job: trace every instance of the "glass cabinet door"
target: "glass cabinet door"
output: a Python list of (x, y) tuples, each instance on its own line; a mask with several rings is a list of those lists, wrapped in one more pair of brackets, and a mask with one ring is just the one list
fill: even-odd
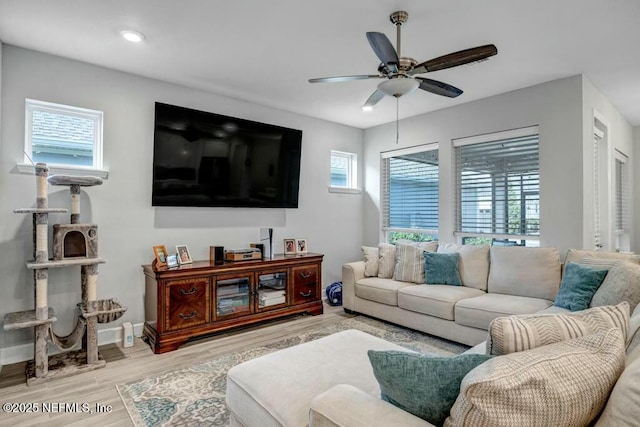
[(251, 312), (250, 301), (251, 281), (249, 277), (237, 277), (229, 279), (216, 281), (216, 313), (218, 318), (220, 317), (236, 315), (243, 315)]
[(257, 308), (260, 310), (268, 309), (273, 307), (286, 305), (287, 301), (287, 271), (275, 271), (277, 272), (258, 274)]

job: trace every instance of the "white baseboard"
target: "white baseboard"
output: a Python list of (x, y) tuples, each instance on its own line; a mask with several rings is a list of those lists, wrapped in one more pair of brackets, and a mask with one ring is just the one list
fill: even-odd
[[(34, 359), (34, 343), (28, 343), (0, 349), (0, 371), (4, 365), (6, 365)], [(102, 345), (115, 343), (119, 345), (122, 343), (123, 329), (121, 325), (120, 326), (101, 330), (98, 331), (98, 344)], [(134, 335), (139, 338), (142, 335), (143, 323), (134, 324)], [(49, 344), (49, 355), (57, 354), (63, 352), (53, 345)], [(74, 349), (79, 349), (81, 345), (77, 345)]]

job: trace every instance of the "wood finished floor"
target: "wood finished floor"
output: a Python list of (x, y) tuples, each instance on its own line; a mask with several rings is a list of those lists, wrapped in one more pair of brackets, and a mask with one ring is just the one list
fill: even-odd
[(32, 403), (53, 402), (71, 404), (87, 403), (93, 411), (96, 404), (112, 406), (111, 412), (86, 414), (78, 413), (7, 413), (0, 409), (0, 425), (16, 427), (23, 426), (45, 425), (49, 427), (62, 426), (133, 426), (115, 385), (164, 373), (210, 359), (216, 355), (243, 350), (248, 347), (277, 341), (287, 337), (296, 336), (340, 321), (352, 316), (347, 315), (341, 307), (332, 307), (325, 304), (324, 314), (317, 316), (298, 316), (243, 330), (230, 332), (184, 345), (175, 351), (155, 356), (147, 344), (137, 338), (133, 347), (124, 349), (114, 344), (100, 346), (100, 352), (108, 363), (104, 368), (71, 377), (54, 380), (44, 384), (27, 386), (25, 380), (25, 362), (4, 366), (0, 374), (0, 403)]

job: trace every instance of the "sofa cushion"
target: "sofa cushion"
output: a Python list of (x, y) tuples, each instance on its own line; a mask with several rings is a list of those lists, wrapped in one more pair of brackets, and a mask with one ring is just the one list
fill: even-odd
[(594, 295), (602, 283), (608, 272), (608, 269), (597, 269), (577, 263), (571, 262), (566, 267), (561, 282), (559, 291), (555, 298), (554, 305), (568, 309), (572, 311), (579, 311), (588, 308), (591, 301)]
[(610, 395), (606, 405), (595, 427), (634, 427), (638, 425), (640, 406), (640, 359), (637, 359), (628, 364), (616, 383)]
[(424, 273), (425, 283), (429, 284), (462, 286), (462, 283), (458, 266), (459, 264), (459, 253), (440, 253), (424, 252)]
[(442, 425), (447, 416), (459, 393), (461, 380), (470, 371), (493, 356), (486, 355), (469, 354), (450, 357), (441, 357), (398, 351), (379, 351), (369, 350), (368, 355), (376, 378), (380, 386), (382, 399), (435, 425)]
[(484, 292), (477, 289), (461, 286), (437, 285), (421, 285), (419, 286), (410, 286), (404, 287), (398, 290), (398, 306), (404, 309), (433, 316), (447, 320), (454, 320), (454, 309), (457, 302), (463, 299), (484, 295)]
[(462, 325), (483, 329), (487, 330), (491, 321), (497, 317), (518, 314), (528, 314), (537, 312), (551, 306), (552, 302), (544, 299), (488, 293), (477, 297), (460, 300), (455, 306), (455, 322)]
[(585, 257), (597, 258), (624, 261), (629, 261), (640, 265), (640, 255), (634, 254), (629, 254), (614, 252), (589, 250), (573, 249), (569, 249), (564, 261), (565, 265), (571, 262), (576, 262), (581, 263)]
[(556, 248), (550, 247), (510, 247), (492, 246), (490, 250), (491, 262), (488, 283), (488, 292), (534, 298), (539, 298), (553, 301), (558, 291), (561, 277), (559, 254)]
[(456, 252), (460, 254), (459, 267), (462, 285), (486, 291), (490, 265), (489, 262), (489, 245), (468, 245), (446, 244), (440, 244), (438, 247), (438, 252), (447, 253)]
[(587, 425), (595, 419), (605, 404), (609, 394), (624, 367), (624, 350), (622, 334), (617, 328), (607, 331), (507, 355), (495, 357), (472, 370), (462, 381), (460, 393), (444, 426), (474, 426), (478, 425), (505, 426), (572, 426)]
[(383, 278), (389, 279), (393, 277), (395, 266), (395, 256), (396, 246), (391, 244), (384, 243), (380, 243), (378, 247), (379, 250), (378, 255), (378, 277)]
[(364, 272), (365, 277), (378, 277), (379, 265), (379, 247), (372, 247), (362, 246), (362, 249), (365, 263)]
[(616, 328), (620, 330), (625, 340), (629, 329), (629, 304), (624, 302), (616, 306), (604, 306), (580, 311), (561, 314), (538, 314), (500, 317), (493, 320), (489, 327), (489, 335), (486, 348), (488, 354), (501, 355), (530, 349), (611, 329)]
[(393, 279), (407, 282), (418, 283), (418, 284), (425, 283), (425, 263), (423, 255), (425, 251), (435, 251), (437, 247), (437, 242), (421, 242), (423, 243), (397, 244), (395, 253), (396, 259), (395, 270), (394, 268)]
[(640, 302), (640, 265), (626, 261), (621, 261), (612, 267), (591, 300), (591, 306), (612, 305), (624, 301), (629, 302), (631, 311), (635, 310), (635, 308)]
[(418, 286), (410, 283), (397, 281), (392, 279), (372, 278), (365, 278), (358, 281), (354, 286), (356, 295), (357, 297), (393, 306), (398, 306), (398, 300), (397, 291), (403, 287), (412, 286)]

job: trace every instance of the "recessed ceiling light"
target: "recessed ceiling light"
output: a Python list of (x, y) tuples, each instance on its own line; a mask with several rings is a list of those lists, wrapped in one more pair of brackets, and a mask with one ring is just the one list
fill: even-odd
[(373, 106), (367, 105), (363, 106), (362, 107), (362, 111), (367, 112), (369, 112), (373, 110)]
[(122, 30), (120, 33), (123, 38), (130, 42), (134, 43), (138, 43), (142, 42), (145, 38), (144, 34), (141, 33), (133, 30)]

